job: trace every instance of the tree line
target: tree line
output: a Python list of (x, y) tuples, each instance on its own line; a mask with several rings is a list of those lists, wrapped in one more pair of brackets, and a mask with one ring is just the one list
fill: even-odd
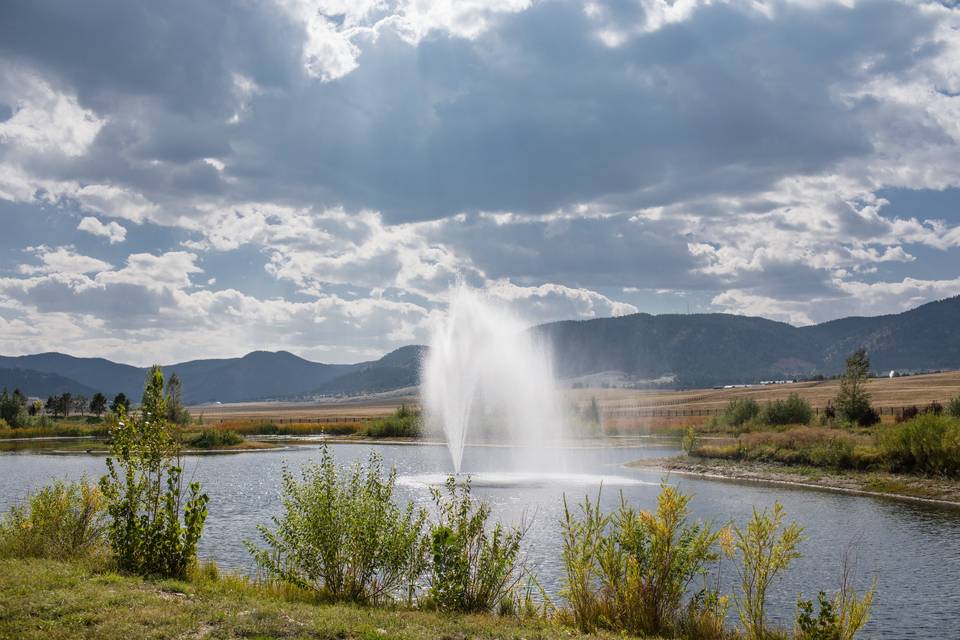
[[(130, 412), (132, 404), (130, 399), (122, 392), (118, 393), (110, 400), (102, 393), (98, 392), (90, 397), (80, 394), (73, 394), (69, 392), (49, 396), (45, 402), (38, 399), (31, 402), (25, 393), (15, 388), (12, 393), (5, 389), (0, 394), (0, 427), (4, 423), (8, 426), (14, 428), (29, 426), (44, 418), (68, 418), (71, 414), (83, 416), (89, 415), (99, 419), (106, 413), (116, 415)], [(167, 382), (166, 403), (167, 419), (177, 424), (188, 424), (192, 418), (182, 402), (182, 385), (178, 376), (174, 373)]]

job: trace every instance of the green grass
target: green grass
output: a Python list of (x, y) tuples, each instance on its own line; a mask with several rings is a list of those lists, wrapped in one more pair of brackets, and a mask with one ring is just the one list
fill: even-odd
[(382, 609), (312, 603), (303, 593), (257, 585), (245, 579), (232, 576), (211, 577), (210, 572), (201, 572), (190, 581), (149, 581), (92, 569), (84, 564), (45, 560), (0, 560), (0, 638), (64, 640), (68, 639), (143, 640), (166, 638), (316, 638), (369, 640), (396, 639), (418, 640), (491, 639), (611, 638), (615, 635), (585, 635), (542, 619), (524, 619), (486, 615), (449, 615), (418, 611)]

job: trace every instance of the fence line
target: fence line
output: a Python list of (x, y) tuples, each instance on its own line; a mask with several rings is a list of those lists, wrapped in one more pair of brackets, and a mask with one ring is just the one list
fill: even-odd
[(211, 422), (215, 420), (217, 424), (221, 424), (225, 422), (268, 422), (276, 424), (324, 424), (347, 423), (358, 423), (376, 420), (386, 416), (341, 416), (319, 417), (260, 417), (243, 416), (233, 417), (226, 416), (222, 417), (216, 417), (204, 418), (205, 422)]
[[(675, 417), (710, 417), (722, 414), (726, 407), (671, 409), (659, 408), (660, 404), (653, 407), (643, 407), (631, 409), (611, 409), (602, 411), (604, 419), (614, 418)], [(911, 411), (915, 408), (922, 412), (929, 405), (910, 405), (900, 407), (888, 406), (874, 407), (881, 416), (886, 415), (902, 417), (906, 411)], [(819, 407), (813, 407), (815, 416), (819, 416), (823, 408)]]

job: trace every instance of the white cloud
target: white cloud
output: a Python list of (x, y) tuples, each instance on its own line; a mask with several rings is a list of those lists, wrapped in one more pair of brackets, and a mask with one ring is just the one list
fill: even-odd
[(0, 123), (0, 141), (12, 145), (19, 151), (25, 153), (54, 153), (70, 157), (80, 156), (84, 154), (104, 124), (104, 120), (91, 110), (81, 107), (75, 97), (57, 91), (43, 78), (4, 63), (0, 59), (0, 102), (13, 106), (13, 116)]
[(46, 274), (57, 274), (76, 275), (100, 272), (110, 269), (112, 265), (104, 261), (77, 253), (72, 245), (53, 248), (41, 244), (41, 246), (27, 248), (40, 260), (40, 265), (20, 265), (19, 269), (21, 273), (29, 275)]
[(93, 235), (107, 238), (110, 244), (114, 244), (122, 242), (126, 239), (126, 228), (116, 222), (110, 222), (105, 224), (95, 217), (83, 217), (77, 227), (78, 230), (85, 231)]

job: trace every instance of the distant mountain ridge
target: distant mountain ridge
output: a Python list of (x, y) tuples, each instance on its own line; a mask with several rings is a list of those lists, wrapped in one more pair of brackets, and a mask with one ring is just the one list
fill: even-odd
[[(874, 371), (960, 369), (960, 296), (923, 305), (903, 313), (872, 317), (849, 317), (802, 328), (763, 318), (725, 314), (653, 315), (641, 313), (628, 316), (548, 323), (530, 330), (553, 349), (556, 373), (563, 379), (577, 379), (611, 371), (624, 381), (672, 380), (672, 386), (693, 387), (838, 373), (847, 355), (861, 346), (868, 348)], [(396, 350), (374, 361), (351, 364), (327, 364), (308, 361), (288, 352), (255, 351), (238, 358), (194, 360), (163, 367), (167, 375), (175, 371), (183, 381), (185, 401), (189, 404), (377, 393), (418, 385), (425, 346), (411, 345)], [(66, 391), (88, 395), (98, 390), (110, 396), (121, 391), (136, 401), (140, 398), (146, 369), (97, 358), (78, 358), (57, 352), (14, 357), (0, 356), (0, 388), (21, 388), (25, 393), (42, 397)]]
[[(194, 360), (162, 367), (166, 375), (177, 373), (183, 383), (184, 401), (188, 404), (302, 398), (333, 395), (350, 395), (381, 392), (416, 385), (419, 379), (421, 347), (404, 347), (388, 354), (379, 360), (354, 364), (329, 364), (312, 362), (285, 351), (273, 352), (255, 351), (238, 358)], [(42, 397), (66, 391), (88, 395), (100, 391), (111, 397), (121, 391), (136, 402), (140, 398), (147, 369), (113, 362), (100, 358), (83, 358), (52, 352), (25, 356), (0, 356), (0, 388), (19, 388), (29, 395)]]
[(960, 296), (932, 302), (899, 314), (870, 317), (849, 317), (810, 326), (798, 327), (770, 319), (722, 314), (660, 315), (640, 314), (590, 320), (554, 322), (536, 327), (532, 330), (553, 348), (556, 372), (561, 378), (574, 378), (604, 371), (620, 372), (635, 379), (654, 379), (672, 375), (676, 386), (692, 387), (839, 373), (849, 353), (862, 346), (868, 350), (874, 371), (896, 370), (913, 371), (960, 368)]

